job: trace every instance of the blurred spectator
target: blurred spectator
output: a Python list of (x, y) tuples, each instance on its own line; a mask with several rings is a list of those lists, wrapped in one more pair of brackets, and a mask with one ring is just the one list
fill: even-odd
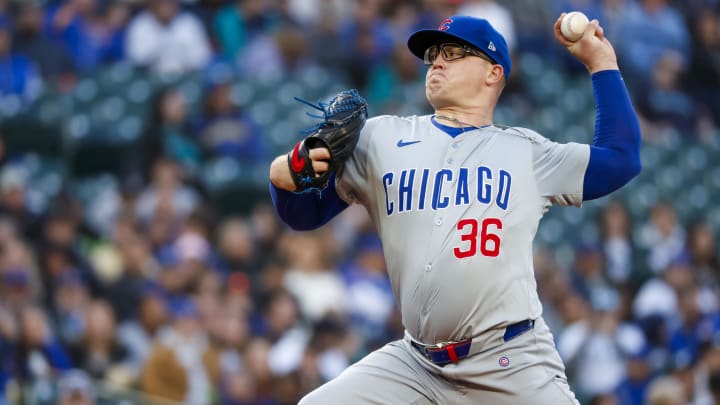
[(390, 23), (393, 34), (393, 39), (395, 44), (399, 44), (405, 41), (417, 28), (416, 24), (421, 15), (421, 8), (418, 2), (411, 0), (398, 0), (400, 1), (388, 2), (385, 5), (385, 15)]
[(709, 113), (713, 119), (716, 126), (720, 126), (720, 12), (707, 7), (697, 15), (692, 26), (694, 32), (691, 63), (687, 76), (690, 91), (705, 111), (701, 110), (700, 113)]
[(208, 239), (207, 220), (202, 220), (200, 216), (196, 212), (188, 218), (184, 228), (179, 235), (175, 242), (173, 247), (178, 255), (180, 262), (180, 266), (185, 268), (189, 271), (191, 279), (192, 291), (197, 293), (197, 288), (205, 273), (210, 273), (219, 272), (215, 264), (215, 253)]
[(317, 63), (309, 52), (310, 46), (308, 43), (305, 32), (293, 27), (287, 27), (277, 31), (273, 36), (273, 41), (278, 53), (280, 66), (278, 68), (282, 74), (292, 77), (304, 69), (313, 68), (317, 67)]
[[(154, 162), (151, 174), (150, 184), (143, 190), (138, 199), (136, 207), (138, 217), (142, 223), (152, 226), (154, 221), (159, 221), (162, 226), (172, 227), (180, 225), (198, 205), (200, 201), (199, 195), (191, 188), (184, 185), (180, 167), (174, 162), (166, 158), (161, 157)], [(174, 237), (172, 229), (166, 229), (163, 235), (153, 235), (151, 229), (151, 237), (155, 243), (160, 242), (167, 243), (166, 237), (171, 239)]]
[(424, 77), (421, 66), (413, 55), (409, 52), (404, 44), (399, 44), (394, 47), (389, 63), (379, 64), (373, 68), (369, 75), (367, 87), (365, 94), (368, 102), (378, 114), (390, 114), (403, 113), (400, 109), (424, 97)]
[(682, 258), (679, 258), (670, 263), (660, 277), (654, 277), (646, 281), (640, 288), (635, 296), (633, 304), (633, 314), (635, 318), (640, 320), (653, 315), (659, 315), (666, 319), (670, 319), (676, 315), (679, 308), (678, 297), (678, 292), (684, 290), (692, 285), (692, 276), (687, 261)]
[(240, 352), (250, 340), (249, 329), (245, 315), (237, 313), (231, 309), (222, 307), (217, 309), (212, 313), (208, 314), (209, 318), (207, 328), (215, 346), (219, 353), (219, 363), (221, 378), (225, 379), (244, 371), (244, 364)]
[(323, 245), (322, 232), (316, 232), (308, 234), (295, 233), (288, 238), (286, 248), (289, 267), (284, 279), (285, 286), (298, 300), (302, 314), (312, 321), (318, 320), (329, 314), (343, 315), (346, 311), (347, 305), (347, 293), (346, 288), (339, 275), (330, 267), (326, 249)]
[(605, 258), (602, 250), (599, 246), (593, 245), (583, 245), (576, 249), (575, 265), (571, 274), (571, 283), (575, 291), (579, 293), (588, 302), (592, 301), (597, 294), (603, 294), (610, 286), (605, 276)]
[(254, 337), (243, 350), (243, 357), (245, 361), (246, 368), (248, 371), (254, 384), (254, 397), (255, 401), (261, 404), (266, 403), (272, 403), (272, 399), (274, 390), (273, 383), (273, 377), (270, 369), (269, 354), (271, 345), (266, 338), (260, 337)]
[(714, 230), (708, 223), (700, 221), (690, 225), (688, 229), (687, 248), (691, 261), (691, 265), (700, 285), (716, 291), (720, 288), (720, 256), (716, 249), (717, 243)]
[(282, 230), (280, 221), (273, 209), (267, 202), (263, 203), (261, 202), (256, 205), (252, 211), (250, 218), (250, 235), (253, 239), (256, 247), (255, 254), (261, 255), (260, 262), (266, 264), (276, 258), (277, 252), (276, 244), (279, 239)]
[(197, 128), (198, 140), (208, 155), (231, 158), (243, 162), (258, 162), (267, 158), (266, 150), (261, 129), (241, 108), (234, 104), (231, 98), (232, 84), (226, 82), (212, 85), (206, 90), (203, 113)]
[(195, 176), (197, 175), (203, 162), (202, 152), (191, 132), (188, 121), (188, 108), (186, 99), (182, 92), (173, 88), (162, 88), (155, 96), (152, 102), (152, 112), (143, 135), (144, 146), (141, 167), (143, 173), (150, 173), (152, 163), (157, 156), (164, 156), (178, 163), (188, 175)]
[(12, 30), (9, 21), (4, 17), (0, 15), (0, 97), (13, 95), (18, 96), (23, 103), (28, 103), (35, 99), (39, 93), (41, 84), (39, 74), (33, 62), (25, 56), (18, 53), (14, 52), (12, 47), (13, 41)]
[(720, 402), (720, 370), (714, 370), (710, 376), (709, 383), (709, 387), (712, 397), (712, 399), (716, 404)]
[(636, 351), (638, 347), (644, 346), (644, 338), (641, 330), (630, 323), (623, 323), (619, 316), (619, 298), (613, 290), (605, 290), (604, 294), (596, 294), (591, 304), (593, 310), (588, 319), (582, 319), (565, 329), (559, 336), (557, 346), (560, 354), (566, 363), (569, 379), (575, 382), (578, 394), (582, 397), (589, 398), (596, 395), (612, 392), (618, 387), (625, 377), (625, 353)]
[(57, 330), (59, 336), (67, 347), (77, 346), (80, 342), (85, 334), (87, 329), (86, 318), (86, 311), (91, 299), (90, 294), (86, 285), (79, 274), (73, 270), (60, 276), (56, 280), (57, 285), (55, 288), (53, 304), (53, 314), (55, 318)]
[(85, 310), (84, 329), (84, 334), (71, 351), (74, 365), (88, 372), (93, 378), (122, 386), (128, 385), (130, 378), (129, 371), (124, 363), (128, 360), (128, 350), (117, 340), (115, 318), (111, 308), (106, 301), (92, 301)]
[(666, 51), (673, 51), (681, 56), (680, 67), (684, 70), (687, 66), (690, 48), (689, 33), (679, 12), (669, 5), (667, 0), (640, 0), (636, 2), (628, 2), (627, 8), (619, 25), (618, 37), (623, 39), (616, 44), (618, 55), (622, 65), (624, 74), (630, 78), (631, 86), (643, 83)]
[(28, 270), (23, 268), (12, 268), (3, 272), (1, 280), (0, 288), (3, 298), (3, 303), (12, 309), (17, 310), (32, 303), (33, 299), (31, 283), (31, 277)]
[(250, 372), (257, 385), (257, 395), (264, 397), (275, 391), (273, 385), (275, 376), (287, 376), (297, 371), (302, 365), (303, 357), (309, 337), (309, 331), (303, 326), (297, 302), (286, 290), (277, 290), (272, 292), (263, 300), (263, 304), (253, 323), (254, 332), (258, 337), (251, 340), (244, 348), (244, 357), (246, 369)]
[(618, 405), (627, 405), (642, 404), (646, 403), (647, 390), (652, 377), (651, 365), (649, 363), (650, 358), (652, 352), (648, 346), (635, 348), (636, 350), (627, 353), (626, 376), (617, 388), (616, 393)]
[(280, 339), (285, 333), (298, 325), (302, 318), (299, 310), (297, 300), (286, 290), (271, 291), (263, 304), (261, 318), (256, 320), (255, 330), (256, 334), (264, 336), (270, 342), (274, 342)]
[(102, 290), (102, 284), (98, 274), (80, 248), (83, 239), (80, 232), (81, 224), (81, 208), (76, 201), (58, 201), (48, 214), (45, 220), (43, 228), (43, 238), (40, 242), (39, 250), (42, 270), (41, 274), (46, 288), (46, 302), (52, 300), (58, 279), (69, 272), (77, 272), (88, 287), (93, 296), (98, 296)]
[(22, 3), (15, 28), (14, 48), (28, 57), (37, 64), (43, 77), (51, 83), (55, 83), (62, 89), (67, 89), (74, 83), (76, 76), (72, 58), (62, 43), (56, 36), (43, 32), (43, 23), (44, 13), (40, 4), (32, 1)]
[(621, 25), (628, 8), (631, 1), (627, 0), (602, 0), (600, 7), (600, 15), (597, 17), (601, 23), (604, 29), (604, 34), (612, 43), (616, 43), (621, 40), (619, 37), (621, 29)]
[(146, 360), (150, 354), (155, 340), (167, 320), (166, 295), (160, 286), (155, 283), (149, 282), (140, 287), (139, 300), (135, 316), (121, 323), (118, 329), (118, 339), (128, 350), (127, 366), (133, 381), (138, 380)]
[(209, 42), (201, 22), (195, 15), (181, 11), (177, 0), (149, 0), (147, 9), (141, 12), (132, 19), (127, 27), (126, 46), (126, 52), (129, 60), (138, 65), (148, 67), (158, 74), (165, 75), (175, 75), (197, 70), (201, 68), (210, 60), (211, 51)]
[(252, 232), (247, 221), (242, 218), (228, 218), (219, 226), (217, 240), (218, 252), (222, 261), (221, 265), (227, 272), (241, 272), (254, 275), (260, 270), (257, 254), (259, 253), (255, 246)]
[(30, 192), (28, 183), (29, 181), (27, 172), (22, 165), (5, 164), (0, 175), (0, 213), (10, 219), (15, 225), (23, 237), (33, 240), (40, 236), (41, 229), (41, 215), (32, 211), (29, 207), (28, 196)]
[(720, 347), (714, 344), (704, 351), (695, 373), (696, 377), (693, 395), (693, 405), (712, 405), (717, 404), (720, 399)]
[[(336, 46), (339, 42), (339, 26), (338, 21), (344, 21), (350, 18), (351, 12), (347, 16), (339, 17), (334, 15), (335, 8), (330, 7), (318, 10), (321, 14), (317, 24), (308, 29), (308, 41), (310, 45), (309, 49), (310, 53), (318, 64), (332, 70), (344, 75), (342, 68), (343, 64), (343, 50)], [(353, 3), (340, 1), (334, 1), (333, 4), (346, 4), (350, 9)], [(323, 2), (330, 2), (334, 0), (317, 0)], [(296, 0), (299, 2), (304, 0)]]
[(650, 220), (641, 228), (640, 239), (641, 247), (648, 250), (647, 260), (647, 264), (651, 271), (656, 274), (660, 273), (676, 258), (683, 252), (685, 241), (685, 233), (682, 227), (678, 222), (674, 208), (668, 203), (661, 202), (655, 205), (650, 212)]
[(669, 329), (669, 339), (668, 344), (673, 363), (676, 368), (685, 368), (695, 365), (700, 355), (701, 347), (711, 342), (713, 338), (713, 319), (709, 317), (707, 313), (704, 313), (698, 302), (698, 290), (693, 287), (688, 287), (679, 291), (678, 297), (679, 307), (679, 313)]
[[(460, 3), (457, 13), (463, 15), (467, 15), (488, 20), (491, 24), (506, 40), (509, 51), (512, 55), (515, 51), (517, 43), (515, 28), (512, 16), (508, 9), (494, 0), (467, 0)], [(581, 10), (577, 6), (565, 10)]]
[(169, 399), (195, 405), (209, 404), (213, 393), (213, 387), (217, 380), (219, 368), (218, 353), (209, 345), (207, 333), (200, 326), (198, 309), (195, 303), (189, 298), (179, 298), (170, 301), (170, 310), (172, 321), (169, 327), (159, 334), (156, 346), (152, 350), (146, 362), (141, 375), (141, 388), (150, 394)]
[(0, 251), (0, 302), (12, 311), (17, 312), (26, 306), (37, 302), (41, 299), (44, 289), (36, 269), (33, 254), (29, 246), (18, 239), (11, 239), (4, 242)]
[(631, 276), (633, 264), (633, 248), (631, 232), (632, 228), (632, 224), (627, 209), (621, 202), (614, 201), (607, 204), (603, 209), (601, 214), (599, 227), (602, 237), (603, 251), (606, 262), (606, 272), (610, 281), (617, 284), (624, 284), (628, 282)]
[(289, 15), (303, 27), (307, 27), (316, 26), (325, 20), (332, 21), (342, 21), (350, 14), (353, 3), (340, 0), (286, 0), (285, 2)]
[(348, 292), (348, 311), (351, 316), (351, 324), (360, 334), (363, 340), (371, 345), (377, 345), (387, 341), (389, 337), (385, 335), (386, 331), (386, 325), (395, 306), (395, 301), (390, 283), (387, 277), (386, 267), (381, 244), (379, 238), (374, 235), (368, 235), (361, 238), (355, 246), (353, 259), (342, 268)]
[(312, 367), (315, 369), (312, 373), (317, 373), (320, 382), (326, 382), (336, 377), (346, 368), (350, 365), (350, 359), (353, 353), (358, 351), (356, 339), (349, 331), (348, 325), (337, 319), (329, 317), (315, 324), (312, 336), (307, 346), (306, 355), (311, 364), (305, 367)]
[(674, 129), (684, 136), (691, 136), (694, 132), (697, 121), (697, 109), (692, 99), (686, 94), (681, 86), (682, 72), (684, 68), (684, 62), (681, 55), (673, 51), (662, 51), (656, 58), (656, 62), (651, 68), (649, 82), (640, 84), (636, 90), (637, 98), (637, 107), (640, 113), (655, 126), (660, 127), (654, 131), (668, 127)]
[(552, 257), (551, 252), (546, 248), (540, 248), (535, 250), (533, 259), (538, 289), (539, 297), (543, 306), (543, 316), (552, 331), (558, 331), (563, 329), (568, 325), (577, 321), (576, 316), (568, 316), (563, 312), (570, 308), (570, 312), (577, 311), (583, 311), (587, 305), (581, 304), (577, 304), (565, 305), (564, 303), (572, 299), (583, 302), (583, 300), (577, 293), (573, 291), (569, 283), (568, 278), (564, 271)]
[(358, 88), (364, 88), (367, 84), (368, 74), (373, 68), (387, 60), (394, 47), (392, 32), (388, 21), (380, 15), (381, 0), (358, 0), (352, 19), (339, 25), (338, 40), (346, 46), (342, 50), (342, 56), (344, 63), (343, 70), (349, 74), (351, 85)]
[(104, 11), (97, 0), (68, 0), (55, 7), (51, 7), (48, 12), (46, 29), (49, 34), (60, 39), (73, 58), (76, 71), (83, 72), (91, 72), (104, 63), (119, 61), (122, 57), (123, 30), (129, 11), (126, 4), (122, 2), (108, 6)]
[(57, 393), (58, 405), (95, 405), (96, 397), (95, 389), (92, 381), (88, 375), (83, 370), (73, 369), (62, 374), (58, 380), (57, 387)]
[(135, 316), (143, 292), (143, 288), (147, 281), (155, 277), (159, 269), (152, 255), (150, 243), (146, 236), (139, 233), (135, 233), (118, 242), (117, 246), (123, 266), (119, 277), (107, 285), (105, 297), (113, 307), (116, 316), (120, 322), (127, 320)]
[(652, 382), (648, 390), (648, 397), (646, 403), (648, 405), (684, 405), (687, 403), (688, 397), (684, 390), (683, 385), (675, 378), (671, 376), (667, 376), (663, 377), (659, 377)]
[(21, 383), (31, 383), (37, 380), (49, 380), (57, 372), (70, 369), (72, 365), (71, 360), (66, 351), (54, 335), (50, 324), (44, 311), (38, 307), (26, 307), (20, 314), (20, 335), (14, 352), (16, 363), (16, 376)]
[(236, 0), (231, 2), (217, 13), (213, 22), (213, 32), (219, 43), (221, 51), (226, 58), (234, 61), (250, 46), (252, 42), (265, 35), (275, 28), (277, 22), (271, 8), (271, 3), (260, 0)]

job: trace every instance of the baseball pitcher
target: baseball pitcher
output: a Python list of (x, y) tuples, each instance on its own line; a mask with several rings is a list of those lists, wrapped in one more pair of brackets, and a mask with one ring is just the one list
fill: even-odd
[(589, 69), (597, 110), (593, 144), (558, 144), (529, 129), (503, 126), (493, 122), (493, 111), (512, 70), (506, 41), (486, 20), (457, 15), (440, 22), (438, 28), (417, 31), (408, 39), (408, 48), (427, 65), (426, 96), (435, 113), (427, 116), (382, 116), (366, 119), (366, 102), (354, 91), (342, 92), (328, 105), (321, 105), (326, 120), (287, 154), (274, 159), (270, 171), (270, 193), (279, 216), (294, 229), (312, 229), (323, 225), (353, 202), (365, 206), (383, 242), (389, 277), (401, 311), (406, 336), (368, 355), (334, 379), (307, 395), (300, 403), (306, 404), (577, 404), (542, 313), (533, 272), (532, 245), (542, 214), (552, 205), (575, 206), (617, 190), (640, 172), (640, 127), (617, 64), (615, 54), (597, 20), (591, 21), (578, 41), (568, 41), (560, 32), (561, 15), (554, 25), (556, 40)]

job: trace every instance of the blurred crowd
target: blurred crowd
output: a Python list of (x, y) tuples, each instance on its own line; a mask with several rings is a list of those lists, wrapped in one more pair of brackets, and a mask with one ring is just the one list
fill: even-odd
[[(381, 246), (362, 208), (352, 207), (322, 230), (294, 233), (279, 222), (266, 195), (245, 213), (223, 217), (214, 211), (196, 174), (207, 158), (221, 156), (265, 166), (271, 158), (264, 129), (235, 104), (227, 77), (250, 81), (270, 71), (286, 74), (320, 65), (368, 98), (373, 113), (407, 113), (408, 103), (422, 106), (424, 67), (406, 50), (405, 41), (414, 29), (433, 27), (451, 13), (486, 17), (506, 36), (516, 64), (530, 52), (572, 77), (586, 74), (552, 39), (552, 24), (561, 11), (578, 10), (600, 20), (613, 44), (642, 120), (647, 142), (670, 130), (698, 140), (720, 127), (720, 0), (520, 0), (503, 2), (483, 0), (0, 0), (0, 99), (29, 106), (46, 91), (71, 92), (83, 77), (114, 63), (131, 63), (155, 75), (170, 78), (190, 72), (210, 72), (201, 107), (191, 109), (181, 92), (170, 86), (156, 95), (142, 136), (143, 154), (132, 162), (137, 175), (112, 204), (86, 205), (65, 187), (41, 211), (35, 208), (22, 157), (2, 147), (0, 182), (0, 404), (19, 402), (92, 404), (115, 395), (137, 395), (140, 402), (168, 400), (191, 404), (294, 404), (306, 392), (339, 374), (348, 365), (388, 341), (402, 336), (402, 326), (387, 277)], [(660, 202), (641, 218), (631, 217), (622, 200), (607, 200), (595, 225), (599, 239), (578, 245), (571, 266), (558, 263), (550, 246), (537, 246), (536, 269), (545, 316), (552, 329), (572, 385), (582, 402), (595, 405), (670, 404), (720, 404), (720, 263), (715, 230), (699, 212), (694, 222), (680, 222), (671, 202)], [(523, 97), (528, 89), (518, 68), (513, 70), (506, 97)], [(216, 65), (229, 66), (231, 71), (219, 74)]]

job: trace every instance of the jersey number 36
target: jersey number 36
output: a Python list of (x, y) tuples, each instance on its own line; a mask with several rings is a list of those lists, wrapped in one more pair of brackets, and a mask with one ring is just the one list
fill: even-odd
[[(502, 221), (498, 218), (485, 218), (480, 222), (474, 218), (465, 218), (457, 222), (457, 230), (463, 232), (461, 235), (462, 247), (454, 247), (454, 256), (460, 259), (475, 256), (478, 252), (478, 240), (479, 238), (479, 251), (483, 256), (492, 257), (497, 257), (500, 251), (501, 239), (499, 235), (495, 233), (491, 233), (491, 230), (498, 230), (502, 229)], [(478, 239), (478, 232), (480, 234)]]

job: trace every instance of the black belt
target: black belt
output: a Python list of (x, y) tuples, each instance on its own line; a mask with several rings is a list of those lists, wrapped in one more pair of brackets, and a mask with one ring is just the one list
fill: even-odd
[[(442, 343), (435, 345), (424, 345), (411, 339), (411, 345), (417, 349), (422, 355), (432, 362), (437, 365), (443, 366), (450, 363), (455, 363), (467, 357), (470, 353), (470, 349), (472, 342), (472, 338), (458, 342)], [(534, 327), (535, 320), (524, 320), (508, 326), (503, 336), (503, 340), (506, 342), (530, 330)]]

